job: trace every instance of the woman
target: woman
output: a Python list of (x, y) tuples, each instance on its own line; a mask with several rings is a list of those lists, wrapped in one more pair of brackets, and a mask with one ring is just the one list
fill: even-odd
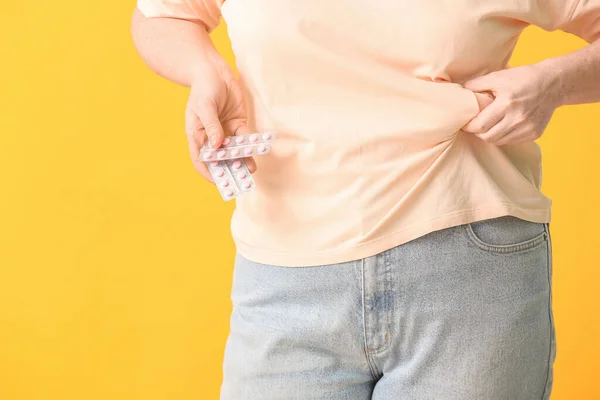
[[(195, 160), (206, 139), (218, 147), (225, 136), (272, 130), (279, 132), (271, 154), (247, 161), (256, 181), (256, 190), (239, 198), (231, 223), (237, 251), (232, 292), (233, 309), (223, 368), (222, 399), (546, 399), (550, 396), (555, 346), (551, 304), (550, 200), (541, 193), (541, 154), (536, 143), (557, 106), (600, 101), (600, 43), (526, 67), (508, 68), (507, 64), (520, 33), (529, 25), (572, 33), (592, 44), (600, 35), (600, 0), (446, 0), (398, 1), (139, 0), (131, 28), (137, 49), (151, 69), (174, 82), (192, 87), (185, 115), (191, 158), (198, 172), (210, 181), (205, 165)], [(238, 79), (216, 51), (208, 35), (224, 16), (240, 73)]]

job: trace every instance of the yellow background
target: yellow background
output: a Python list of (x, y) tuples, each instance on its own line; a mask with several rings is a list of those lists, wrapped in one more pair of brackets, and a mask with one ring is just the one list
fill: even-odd
[[(194, 171), (189, 159), (183, 126), (183, 113), (187, 90), (155, 76), (135, 53), (128, 28), (134, 1), (2, 1), (0, 17), (0, 400), (122, 400), (154, 400), (217, 399), (221, 380), (222, 355), (228, 331), (230, 307), (229, 296), (234, 248), (229, 232), (229, 219), (234, 205), (222, 201), (215, 190)], [(554, 400), (600, 399), (598, 377), (600, 354), (600, 252), (599, 125), (600, 105), (560, 107), (541, 141), (544, 159), (544, 192), (554, 200), (551, 229), (554, 246), (554, 302), (558, 341)], [(523, 36), (513, 59), (513, 65), (529, 63), (577, 49), (585, 44), (576, 37), (529, 28)], [(223, 24), (212, 35), (227, 61), (234, 62)]]

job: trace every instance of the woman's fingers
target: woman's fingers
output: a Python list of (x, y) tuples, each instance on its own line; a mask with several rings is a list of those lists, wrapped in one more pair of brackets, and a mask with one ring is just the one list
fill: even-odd
[(185, 116), (185, 125), (186, 135), (188, 142), (190, 156), (195, 169), (207, 180), (214, 183), (206, 165), (203, 161), (199, 160), (200, 150), (203, 145), (206, 141), (206, 135), (201, 122), (196, 114), (191, 109), (186, 109)]
[[(476, 134), (483, 134), (487, 132), (503, 119), (506, 109), (505, 105), (503, 104), (496, 98), (481, 110), (478, 115), (465, 125), (462, 129), (465, 132)], [(479, 102), (480, 97), (478, 97)]]
[(484, 93), (474, 93), (476, 98), (478, 102), (479, 110), (481, 111), (491, 104), (494, 100), (494, 98), (493, 94), (486, 92), (482, 92)]
[[(225, 132), (229, 135), (233, 136), (246, 135), (251, 133), (251, 132), (247, 125), (245, 120), (241, 119), (236, 119), (227, 122), (224, 125)], [(251, 156), (245, 159), (249, 172), (254, 173), (257, 169), (256, 162)]]
[(247, 158), (245, 158), (246, 163), (249, 171), (251, 172), (249, 173), (254, 173), (257, 169), (256, 163), (254, 159), (255, 158), (249, 157)]
[(205, 162), (201, 161), (197, 161), (197, 165), (195, 165), (196, 170), (207, 180), (212, 183), (214, 183), (214, 182), (210, 173), (207, 166), (206, 166)]
[(499, 122), (494, 125), (489, 129), (480, 133), (480, 132), (475, 133), (475, 135), (486, 142), (495, 144), (501, 139), (508, 133), (510, 132), (510, 122), (508, 118), (503, 117)]
[(494, 98), (493, 94), (486, 92), (481, 93), (473, 92), (477, 101), (478, 105), (478, 114), (475, 116), (466, 124), (461, 128), (462, 131), (470, 133), (474, 133), (473, 130), (475, 129), (473, 124), (470, 123), (485, 109), (491, 104), (492, 104), (495, 98)]
[(224, 130), (219, 119), (217, 104), (213, 101), (208, 101), (198, 107), (197, 115), (212, 147), (216, 148), (221, 145), (225, 135)]
[[(190, 109), (186, 109), (185, 119), (186, 133), (188, 140), (190, 156), (196, 170), (206, 179), (210, 182), (214, 182), (204, 161), (199, 160), (200, 150), (207, 141), (207, 135), (212, 147), (218, 147), (222, 142), (225, 136), (231, 136), (246, 135), (251, 133), (245, 121), (241, 119), (232, 120), (222, 124), (219, 120), (217, 115), (212, 113), (210, 109), (197, 113)], [(257, 170), (256, 161), (251, 157), (245, 158), (249, 172), (253, 173)], [(216, 107), (213, 111), (216, 111)]]
[(190, 155), (195, 169), (207, 180), (212, 183), (214, 182), (209, 171), (207, 166), (206, 166), (205, 162), (198, 159), (198, 152), (193, 150), (196, 145), (193, 143), (189, 143), (190, 149)]
[(228, 135), (235, 136), (246, 135), (251, 133), (245, 121), (240, 119), (235, 119), (229, 121), (224, 124), (224, 127)]

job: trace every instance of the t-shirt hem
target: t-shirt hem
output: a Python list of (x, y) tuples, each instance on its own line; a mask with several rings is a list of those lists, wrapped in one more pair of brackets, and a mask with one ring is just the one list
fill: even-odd
[(512, 202), (488, 207), (459, 211), (415, 224), (401, 230), (370, 241), (347, 247), (318, 252), (312, 252), (308, 250), (300, 252), (280, 252), (264, 251), (247, 245), (237, 237), (233, 236), (237, 251), (241, 256), (256, 263), (285, 267), (312, 267), (343, 263), (357, 260), (375, 255), (432, 232), (439, 230), (482, 220), (504, 216), (512, 216), (533, 222), (544, 223), (550, 222), (551, 216), (551, 208), (533, 210), (517, 207)]

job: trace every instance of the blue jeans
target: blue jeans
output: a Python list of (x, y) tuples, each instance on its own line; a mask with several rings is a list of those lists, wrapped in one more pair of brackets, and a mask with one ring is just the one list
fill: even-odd
[(552, 385), (552, 367), (556, 352), (551, 300), (551, 245), (549, 224), (530, 222), (507, 216), (439, 230), (371, 257), (350, 262), (314, 267), (283, 267), (254, 263), (237, 254), (231, 296), (233, 307), (224, 357), (221, 400), (345, 399), (356, 400), (533, 400), (549, 398)]

